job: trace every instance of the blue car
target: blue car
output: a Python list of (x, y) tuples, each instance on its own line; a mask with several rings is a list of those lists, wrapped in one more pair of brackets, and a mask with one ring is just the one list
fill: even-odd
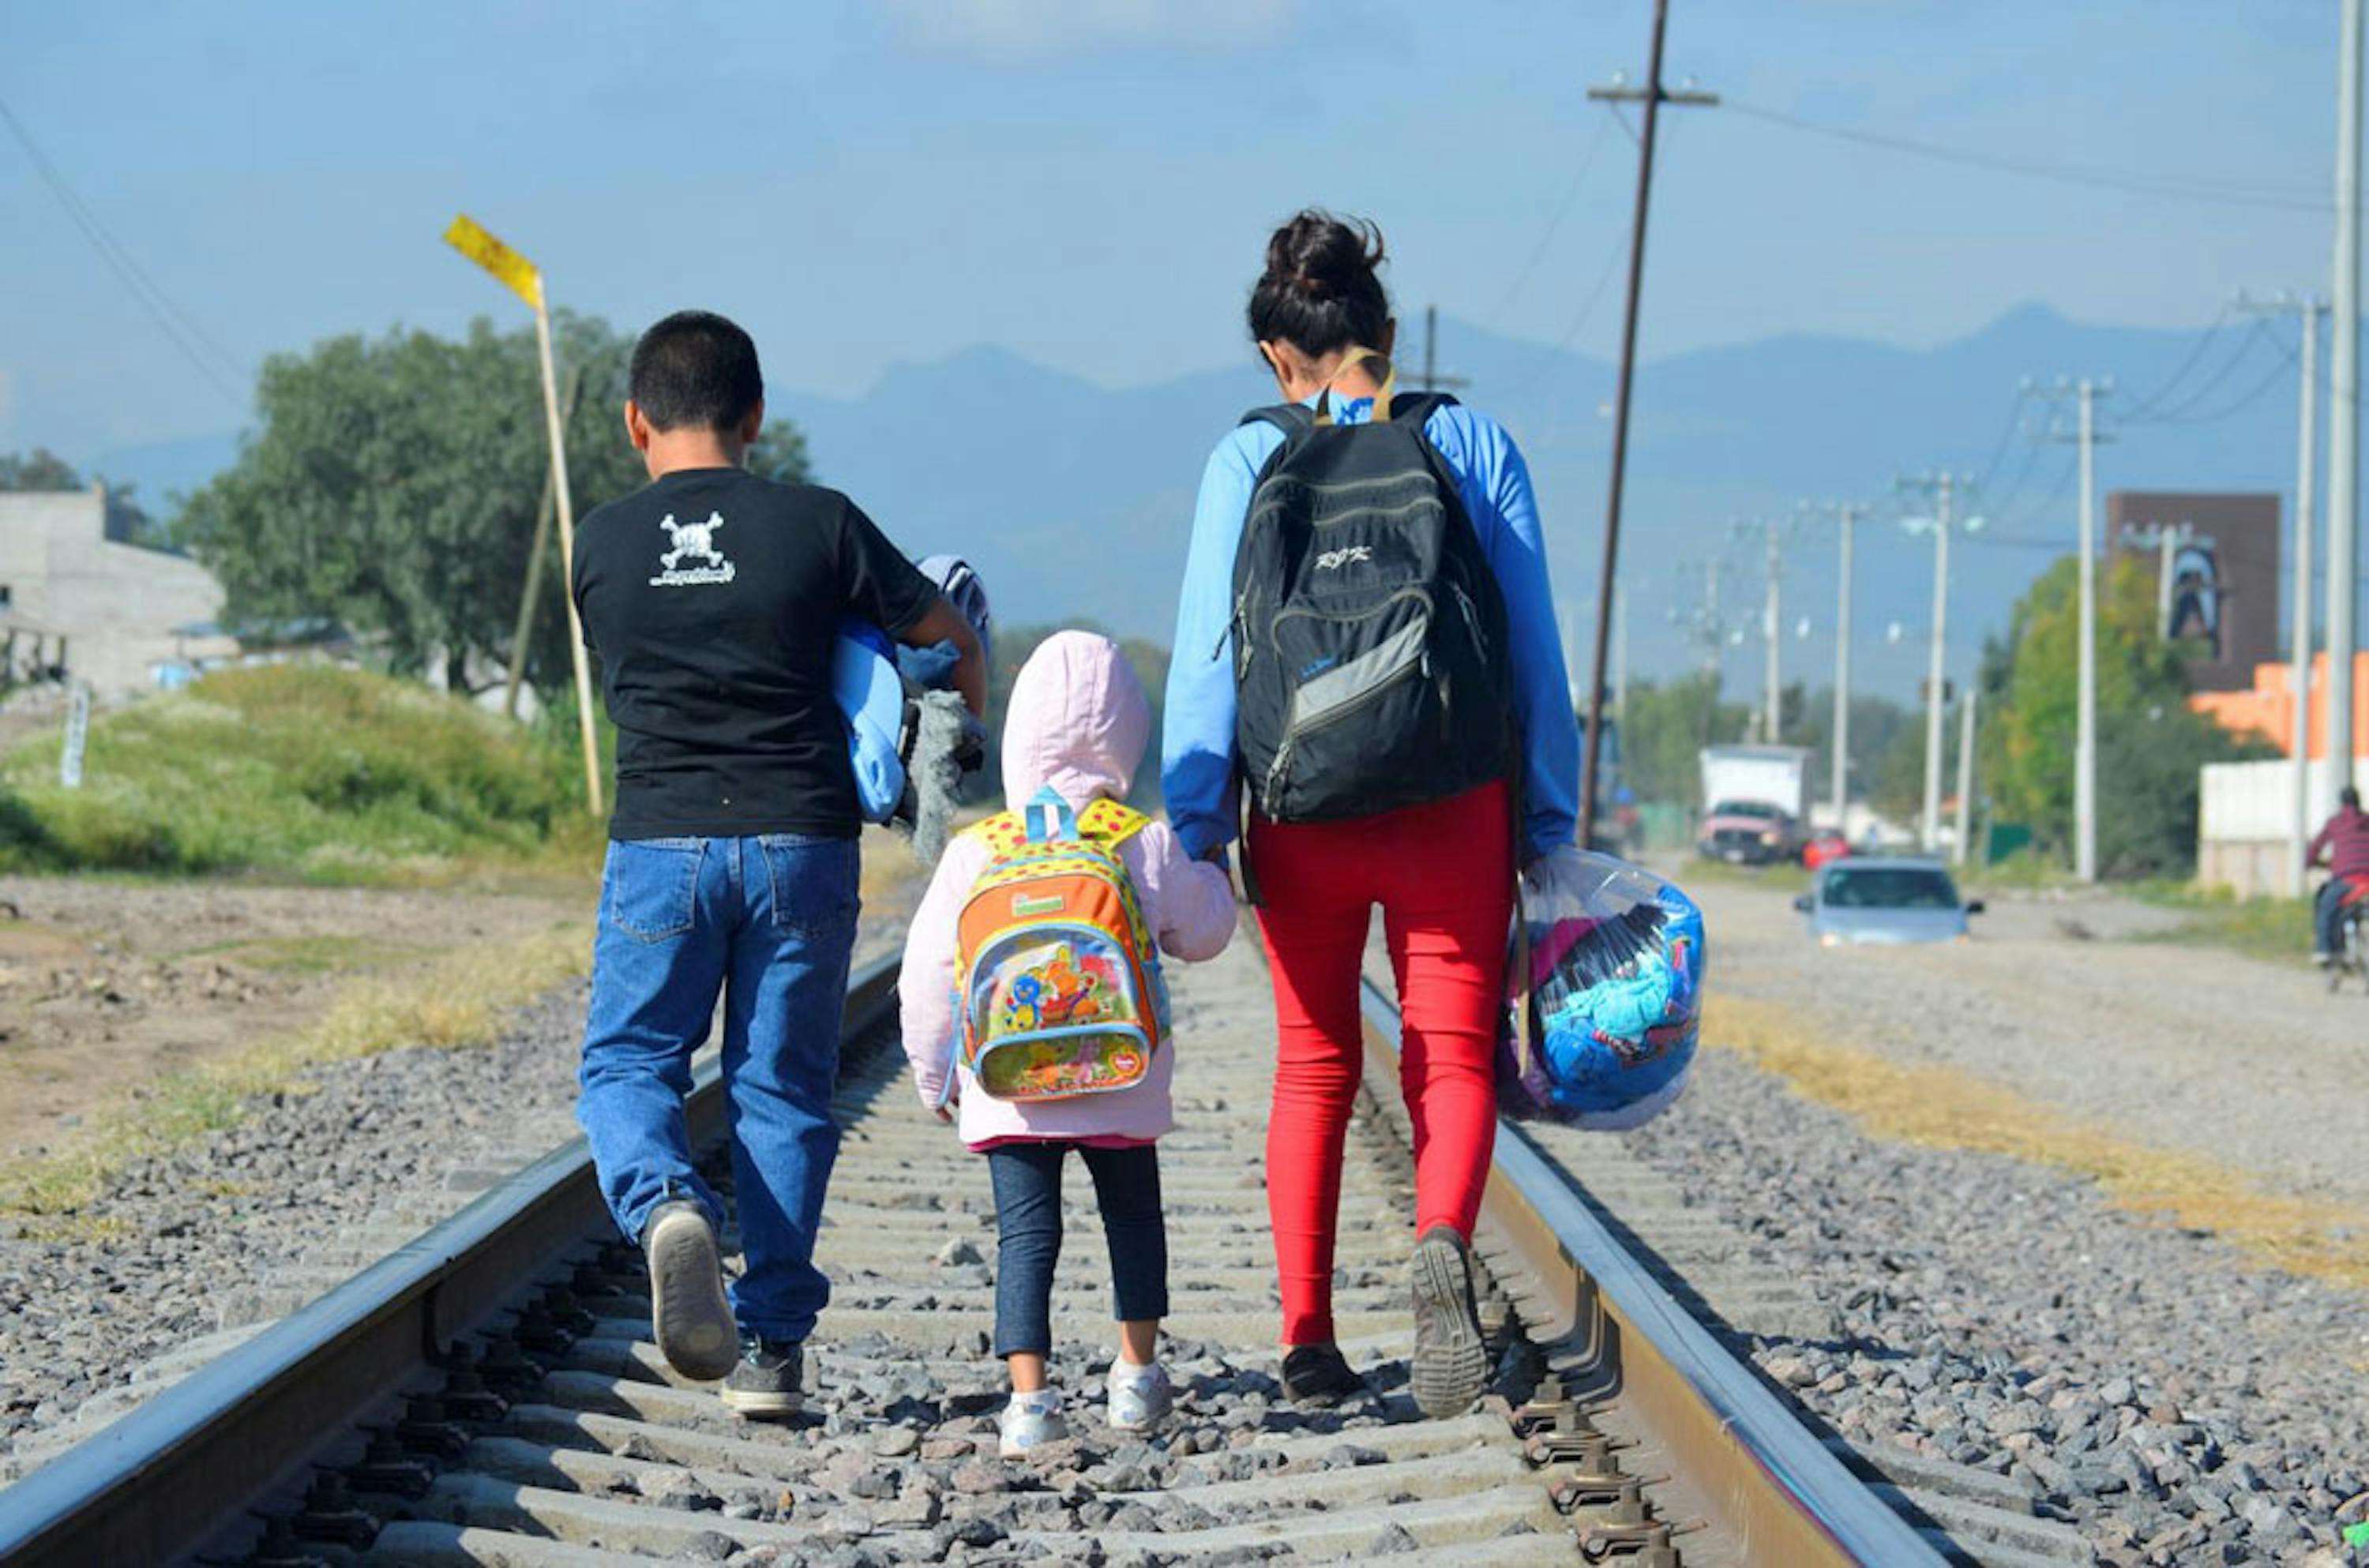
[(1984, 911), (1981, 900), (1963, 901), (1947, 871), (1932, 862), (1914, 859), (1852, 858), (1826, 864), (1819, 873), (1811, 892), (1796, 898), (1793, 907), (1808, 917), (1809, 934), (1823, 946), (1918, 944), (1970, 940), (1969, 916)]

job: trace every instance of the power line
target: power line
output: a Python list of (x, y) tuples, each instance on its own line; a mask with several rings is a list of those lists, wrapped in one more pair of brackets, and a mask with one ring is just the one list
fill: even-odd
[(1566, 192), (1528, 258), (1510, 285), (1485, 319), (1493, 326), (1501, 322), (1506, 311), (1522, 293), (1550, 249), (1551, 243), (1579, 202), (1587, 177), (1610, 131), (1609, 118), (1600, 118), (1596, 122), (1595, 132), (1584, 149)]
[(2201, 360), (2217, 336), (2225, 327), (2234, 307), (2226, 302), (2220, 312), (2200, 333), (2189, 353), (2167, 380), (2153, 392), (2132, 406), (2124, 416), (2126, 421), (2134, 418), (2142, 418), (2161, 403), (2180, 383)]
[(2236, 400), (2209, 413), (2190, 416), (2166, 415), (2151, 423), (2180, 425), (2196, 425), (2215, 423), (2234, 416), (2258, 401), (2276, 385), (2283, 382), (2291, 371), (2298, 368), (2294, 354), (2283, 351), (2283, 345), (2275, 345), (2283, 353), (2283, 362), (2272, 365), (2268, 374)]
[[(1629, 237), (1616, 233), (1604, 264), (1572, 322), (1553, 345), (1552, 352), (1540, 362), (1540, 370), (1516, 393), (1516, 400), (1528, 397), (1551, 373), (1556, 360), (1570, 347), (1590, 318), (1629, 251)], [(1670, 151), (1675, 143), (1677, 121), (1672, 121), (1669, 128), (1659, 132), (1657, 157), (1666, 170)], [(1612, 106), (1616, 118), (1619, 113), (1619, 105)]]
[(113, 273), (162, 331), (216, 390), (235, 405), (244, 406), (244, 399), (232, 383), (245, 374), (235, 359), (215, 341), (153, 280), (73, 189), (6, 101), (0, 99), (0, 116), (71, 220)]
[(2219, 369), (2201, 385), (2192, 391), (2175, 406), (2161, 409), (2135, 419), (2129, 416), (2124, 416), (2123, 424), (2186, 422), (2187, 417), (2247, 360), (2255, 346), (2266, 337), (2269, 329), (2265, 321), (2257, 319)]
[(2010, 404), (2007, 420), (1988, 459), (1976, 480), (1977, 489), (1987, 486), (2007, 450), (2008, 446), (2020, 421), (2023, 405), (2029, 395), (2029, 388), (2020, 388)]
[(2166, 179), (1988, 154), (1850, 127), (1830, 124), (1731, 99), (1726, 106), (1740, 114), (1792, 130), (1943, 162), (2073, 185), (2161, 198), (2318, 213), (2332, 212), (2329, 201), (2230, 182)]

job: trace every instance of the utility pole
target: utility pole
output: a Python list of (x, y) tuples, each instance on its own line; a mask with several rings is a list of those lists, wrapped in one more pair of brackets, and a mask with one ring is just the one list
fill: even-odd
[(1463, 388), (1470, 385), (1469, 378), (1436, 372), (1437, 307), (1435, 303), (1425, 306), (1425, 325), (1420, 387), (1424, 391)]
[(2097, 879), (2097, 621), (2096, 600), (2098, 556), (2095, 509), (2094, 452), (2099, 441), (2112, 439), (2098, 432), (2095, 421), (2095, 400), (2114, 391), (2112, 378), (2082, 378), (2075, 382), (2060, 376), (2054, 390), (2039, 395), (2075, 397), (2077, 410), (2077, 430), (2069, 437), (2053, 431), (2050, 440), (2071, 440), (2077, 444), (2079, 493), (2077, 554), (2078, 593), (2077, 719), (2075, 758), (2075, 869), (2077, 880), (2087, 885)]
[(1766, 602), (1764, 612), (1767, 714), (1765, 725), (1767, 741), (1773, 745), (1781, 741), (1781, 688), (1780, 673), (1780, 647), (1781, 625), (1780, 548), (1777, 523), (1772, 520), (1766, 524)]
[(1642, 101), (1639, 173), (1633, 209), (1621, 351), (1617, 387), (1606, 525), (1598, 583), (1598, 599), (1588, 695), (1588, 723), (1584, 730), (1578, 841), (1584, 846), (1591, 841), (1596, 814), (1603, 699), (1613, 595), (1617, 579), (1619, 538), (1642, 291), (1643, 261), (1659, 107), (1665, 102), (1716, 104), (1715, 96), (1688, 90), (1671, 95), (1661, 86), (1668, 0), (1655, 0), (1650, 38), (1647, 79), (1642, 91), (1619, 86), (1589, 89), (1589, 98), (1607, 102)]
[(2335, 175), (2337, 218), (2333, 285), (2331, 416), (2326, 632), (2329, 659), (2327, 741), (2330, 763), (2327, 810), (2333, 813), (2334, 794), (2351, 782), (2355, 747), (2352, 724), (2357, 558), (2356, 512), (2359, 469), (2359, 392), (2360, 151), (2362, 133), (2363, 0), (2342, 0), (2337, 155)]
[(2311, 830), (2308, 802), (2310, 692), (2313, 648), (2313, 607), (2311, 598), (2314, 545), (2317, 530), (2316, 498), (2317, 379), (2315, 367), (2321, 303), (2316, 296), (2306, 299), (2301, 308), (2302, 325), (2298, 474), (2295, 506), (2295, 589), (2291, 642), (2295, 760), (2289, 864), (2291, 893), (2299, 898), (2306, 892), (2308, 879), (2304, 862)]
[(1966, 865), (1970, 852), (1974, 748), (1976, 734), (1976, 712), (1979, 693), (1977, 684), (1970, 681), (1961, 704), (1961, 727), (1953, 861), (1959, 866)]
[(1847, 832), (1848, 783), (1854, 523), (1864, 508), (1846, 501), (1835, 505), (1839, 525), (1839, 545), (1835, 690), (1830, 792), (1836, 814), (1837, 830)]
[(2317, 362), (2319, 318), (2327, 303), (2315, 294), (2298, 298), (2283, 291), (2275, 299), (2260, 303), (2239, 298), (2239, 307), (2255, 315), (2295, 312), (2300, 326), (2300, 374), (2297, 473), (2294, 509), (2293, 588), (2291, 596), (2290, 663), (2293, 771), (2287, 885), (2291, 895), (2301, 897), (2309, 880), (2303, 862), (2311, 829), (2309, 771), (2310, 689), (2314, 640), (2313, 572), (2317, 526), (2317, 468), (2318, 464)]
[(1962, 527), (1972, 532), (1984, 525), (1978, 517), (1958, 522), (1953, 514), (1954, 503), (1972, 484), (1966, 477), (1944, 472), (1902, 482), (1902, 487), (1932, 496), (1936, 509), (1931, 516), (1908, 520), (1906, 525), (1912, 532), (1931, 532), (1935, 542), (1934, 597), (1927, 687), (1927, 733), (1920, 842), (1928, 853), (1938, 850), (1940, 839), (1940, 778), (1943, 762), (1943, 713), (1945, 692), (1945, 647), (1950, 537), (1953, 528)]
[(1616, 720), (1625, 725), (1629, 675), (1629, 620), (1627, 589), (1623, 586), (1617, 589), (1614, 606), (1616, 631), (1613, 673), (1613, 702)]

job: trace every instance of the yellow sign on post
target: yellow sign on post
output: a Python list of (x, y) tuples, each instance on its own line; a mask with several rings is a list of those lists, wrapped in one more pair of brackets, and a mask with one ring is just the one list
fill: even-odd
[(534, 265), (465, 214), (457, 216), (443, 235), (445, 241), (496, 278), (534, 309), (544, 309), (544, 301), (541, 273)]
[[(548, 313), (541, 270), (464, 214), (457, 216), (443, 235), (447, 242), (520, 296), (533, 310), (551, 462), (551, 474), (566, 582), (572, 582), (573, 515), (564, 446), (564, 422), (559, 404)], [(588, 807), (595, 818), (602, 814), (602, 794), (588, 661), (578, 613), (571, 589), (563, 594), (566, 606), (574, 684), (586, 777)]]

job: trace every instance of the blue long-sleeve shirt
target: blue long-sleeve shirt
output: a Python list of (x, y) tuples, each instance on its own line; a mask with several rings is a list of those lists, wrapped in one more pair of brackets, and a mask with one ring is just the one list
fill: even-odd
[[(1557, 628), (1536, 502), (1524, 460), (1509, 435), (1489, 418), (1458, 405), (1446, 405), (1430, 415), (1424, 431), (1447, 462), (1506, 603), (1516, 704), (1525, 752), (1526, 851), (1533, 854), (1573, 841), (1576, 821), (1578, 737)], [(1257, 422), (1240, 426), (1220, 441), (1207, 462), (1199, 492), (1181, 597), (1163, 716), (1162, 783), (1169, 817), (1188, 852), (1197, 856), (1230, 841), (1236, 831), (1235, 755), (1236, 697), (1231, 628), (1234, 557), (1259, 473), (1286, 438), (1275, 425)], [(1372, 399), (1336, 399), (1334, 418), (1344, 424), (1369, 419)]]

